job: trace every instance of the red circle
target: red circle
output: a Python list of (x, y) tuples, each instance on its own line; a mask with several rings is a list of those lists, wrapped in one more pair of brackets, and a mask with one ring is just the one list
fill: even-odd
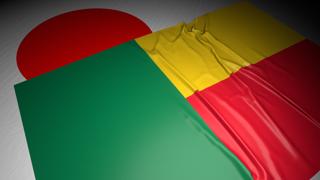
[(76, 61), (114, 46), (144, 35), (151, 32), (150, 28), (141, 20), (127, 13), (115, 10), (107, 9), (84, 9), (65, 13), (54, 17), (47, 20), (36, 27), (24, 38), (19, 47), (17, 54), (17, 64), (20, 71), (25, 78), (29, 79), (53, 70), (70, 63)]

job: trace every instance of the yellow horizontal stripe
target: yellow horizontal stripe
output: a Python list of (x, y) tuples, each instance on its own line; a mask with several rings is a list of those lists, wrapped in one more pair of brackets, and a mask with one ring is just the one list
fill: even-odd
[(202, 90), (227, 78), (242, 67), (255, 63), (284, 49), (302, 40), (302, 36), (288, 28), (246, 2), (240, 2), (225, 8), (204, 15), (197, 18), (189, 24), (182, 23), (137, 39), (138, 44), (147, 52), (150, 57), (185, 97), (192, 95), (195, 91)]

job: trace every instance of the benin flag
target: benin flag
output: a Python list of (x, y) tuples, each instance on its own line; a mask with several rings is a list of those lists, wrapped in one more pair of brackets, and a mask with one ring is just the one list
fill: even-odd
[(319, 107), (320, 47), (316, 45), (245, 2), (242, 2), (197, 18), (191, 23), (183, 23), (122, 44), (19, 84), (15, 86), (21, 114), (35, 173), (37, 179), (76, 179), (148, 180), (263, 179), (309, 179), (320, 170), (320, 118)]

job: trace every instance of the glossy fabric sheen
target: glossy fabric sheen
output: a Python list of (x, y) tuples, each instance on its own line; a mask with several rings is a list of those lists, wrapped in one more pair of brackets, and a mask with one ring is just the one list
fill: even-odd
[(197, 18), (192, 22), (187, 24), (182, 23), (176, 26), (165, 29), (137, 39), (138, 44), (146, 51), (151, 58), (185, 97), (188, 97), (197, 91), (202, 90), (229, 77), (233, 73), (237, 71), (241, 68), (257, 62), (282, 50), (302, 40), (303, 37), (246, 2), (241, 2), (204, 15)]
[(83, 180), (93, 179), (98, 180), (148, 180), (243, 179), (250, 179), (251, 175), (241, 162), (220, 142), (187, 101), (153, 63), (148, 56), (133, 40), (126, 43), (40, 76), (19, 84), (15, 86), (18, 101), (36, 178), (40, 180), (68, 180), (72, 179)]
[(320, 47), (312, 42), (305, 40), (286, 49), (253, 65), (241, 69), (232, 75), (227, 79), (193, 95), (188, 98), (189, 101), (201, 115), (212, 130), (230, 150), (236, 154), (239, 158), (249, 169), (254, 179), (309, 179), (320, 170), (320, 113), (319, 109), (320, 105), (320, 74), (319, 70), (320, 64)]

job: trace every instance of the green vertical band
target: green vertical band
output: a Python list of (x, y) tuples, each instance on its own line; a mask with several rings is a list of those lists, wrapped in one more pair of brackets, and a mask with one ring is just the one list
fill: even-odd
[(131, 41), (35, 78), (16, 85), (15, 88), (34, 170), (37, 180), (62, 180), (66, 179), (83, 180), (176, 180), (251, 179), (250, 173), (230, 151), (223, 146), (185, 99), (153, 63), (148, 56), (134, 41)]

